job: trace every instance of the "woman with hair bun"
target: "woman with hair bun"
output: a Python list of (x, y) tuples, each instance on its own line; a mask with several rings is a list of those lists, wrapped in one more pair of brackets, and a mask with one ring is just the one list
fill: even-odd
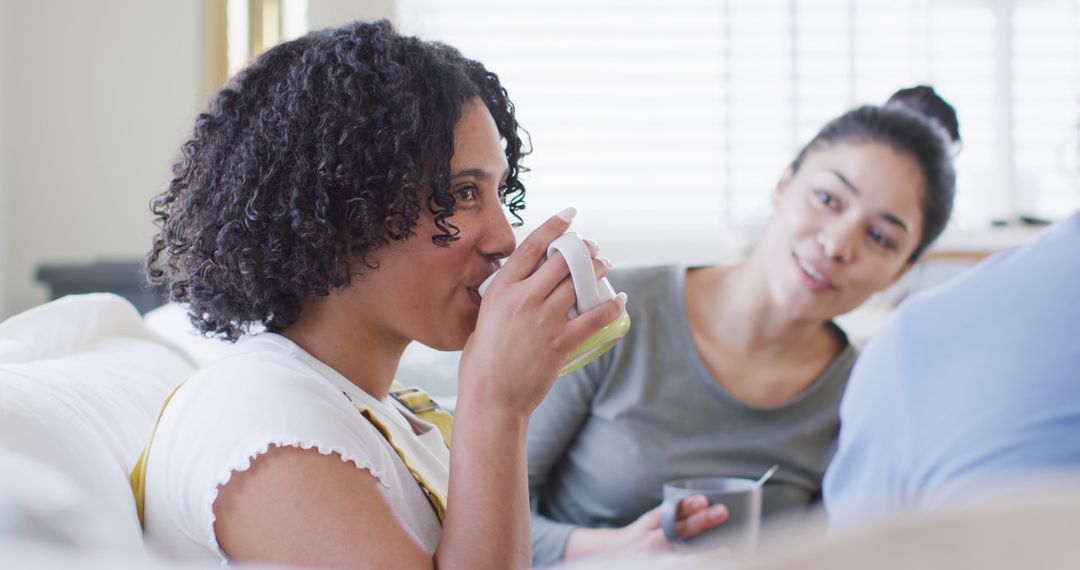
[(958, 118), (953, 107), (938, 95), (931, 86), (920, 85), (912, 87), (900, 89), (890, 96), (885, 105), (898, 105), (905, 106), (935, 121), (946, 130), (952, 144), (957, 145), (961, 143)]
[[(550, 242), (566, 231), (575, 212), (571, 207), (546, 221), (517, 247), (508, 218), (523, 207), (524, 187), (518, 177), (525, 148), (513, 105), (497, 76), (449, 46), (398, 35), (385, 20), (314, 32), (268, 50), (222, 89), (196, 121), (167, 190), (152, 202), (159, 228), (147, 261), (150, 279), (166, 284), (172, 300), (189, 304), (191, 320), (201, 331), (239, 341), (230, 355), (195, 373), (169, 399), (133, 479), (148, 541), (160, 551), (190, 560), (254, 561), (293, 566), (385, 568), (520, 568), (529, 566), (529, 521), (525, 456), (525, 426), (573, 348), (621, 314), (626, 298), (622, 295), (569, 321), (566, 315), (575, 299), (567, 265), (558, 254), (536, 269)], [(463, 350), (452, 440), (391, 388), (402, 352), (413, 340), (441, 350)], [(478, 287), (507, 258), (481, 302)], [(607, 267), (593, 259), (600, 275)], [(266, 332), (249, 334), (254, 324)]]
[[(820, 499), (822, 477), (837, 442), (839, 404), (857, 352), (833, 319), (853, 309), (903, 276), (942, 232), (951, 214), (955, 184), (952, 147), (960, 138), (955, 111), (928, 86), (899, 90), (885, 105), (856, 107), (828, 123), (794, 158), (771, 193), (775, 214), (759, 243), (743, 262), (728, 266), (643, 268), (614, 271), (609, 277), (615, 287), (635, 298), (629, 313), (635, 325), (618, 347), (558, 383), (538, 409), (529, 428), (529, 477), (533, 508), (533, 549), (535, 565), (595, 554), (670, 547), (660, 527), (661, 487), (667, 480), (724, 475), (755, 479), (776, 463), (781, 467), (764, 487), (764, 515), (806, 507)], [(699, 497), (681, 503), (679, 533), (684, 539), (725, 522), (726, 508)]]

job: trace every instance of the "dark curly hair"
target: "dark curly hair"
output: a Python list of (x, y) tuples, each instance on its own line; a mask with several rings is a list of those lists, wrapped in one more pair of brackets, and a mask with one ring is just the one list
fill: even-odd
[(348, 286), (358, 264), (374, 270), (369, 254), (380, 246), (412, 236), (423, 206), (433, 214), (438, 232), (431, 240), (442, 247), (458, 239), (459, 230), (452, 222), (456, 203), (449, 187), (453, 132), (463, 104), (477, 96), (486, 105), (504, 142), (510, 172), (499, 196), (519, 223), (524, 199), (520, 160), (529, 152), (527, 134), (518, 126), (513, 105), (496, 75), (449, 46), (399, 35), (387, 21), (378, 21), (313, 32), (270, 49), (232, 79), (211, 101), (208, 110), (197, 117), (191, 138), (183, 144), (168, 189), (150, 204), (158, 229), (146, 262), (149, 281), (166, 285), (168, 299), (189, 304), (191, 320), (201, 332), (234, 341), (255, 322), (278, 331), (297, 321), (302, 299), (328, 295), (331, 290)]
[(873, 141), (889, 145), (896, 151), (909, 155), (916, 161), (925, 180), (925, 186), (921, 201), (923, 217), (921, 237), (909, 261), (917, 260), (944, 230), (952, 213), (955, 193), (956, 177), (953, 159), (955, 145), (960, 142), (959, 123), (955, 110), (929, 86), (919, 86), (900, 90), (893, 94), (884, 106), (867, 105), (849, 111), (827, 123), (810, 142), (803, 147), (792, 164), (792, 171), (797, 172), (806, 156), (815, 148), (850, 141)]

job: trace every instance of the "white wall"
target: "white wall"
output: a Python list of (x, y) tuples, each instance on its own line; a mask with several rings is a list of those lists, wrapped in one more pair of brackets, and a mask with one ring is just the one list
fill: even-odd
[(76, 0), (0, 0), (0, 137), (0, 196), (0, 318), (45, 301), (46, 287), (33, 281), (39, 263), (86, 262), (102, 259), (139, 259), (146, 253), (153, 230), (147, 202), (169, 182), (171, 164), (200, 107), (200, 3), (192, 0), (111, 0), (104, 2)]

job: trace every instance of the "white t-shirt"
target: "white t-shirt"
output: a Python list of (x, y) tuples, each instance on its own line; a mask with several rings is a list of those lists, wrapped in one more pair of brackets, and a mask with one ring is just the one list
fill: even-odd
[(438, 494), (446, 498), (449, 470), (449, 453), (437, 428), (419, 419), (391, 399), (377, 400), (287, 339), (274, 333), (264, 333), (240, 341), (231, 355), (197, 372), (179, 389), (163, 413), (148, 455), (145, 506), (145, 532), (148, 544), (164, 553), (186, 559), (226, 559), (215, 537), (213, 506), (219, 487), (228, 481), (233, 472), (247, 470), (252, 460), (273, 445), (315, 449), (324, 454), (333, 454), (376, 477), (400, 522), (428, 552), (433, 554), (443, 530), (423, 491), (389, 443), (358, 410), (356, 405), (367, 408), (389, 429), (392, 439)]

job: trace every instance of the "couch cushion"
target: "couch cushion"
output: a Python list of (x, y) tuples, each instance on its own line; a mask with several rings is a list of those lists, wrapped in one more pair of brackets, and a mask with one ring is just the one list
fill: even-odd
[[(216, 337), (207, 337), (196, 330), (190, 319), (187, 305), (173, 302), (154, 309), (143, 316), (143, 321), (148, 328), (181, 349), (201, 368), (213, 363), (231, 353), (234, 344)], [(261, 325), (253, 325), (251, 332), (256, 333), (262, 330)]]
[[(69, 296), (15, 316), (0, 324), (0, 444), (10, 453), (20, 454), (70, 481), (80, 500), (70, 502), (86, 509), (75, 518), (111, 529), (108, 534), (89, 528), (83, 537), (68, 533), (68, 539), (99, 548), (141, 548), (141, 533), (128, 480), (129, 471), (146, 441), (166, 393), (194, 371), (193, 361), (181, 350), (145, 327), (137, 311), (126, 300), (111, 294)], [(33, 493), (33, 482), (27, 481), (27, 491)]]

